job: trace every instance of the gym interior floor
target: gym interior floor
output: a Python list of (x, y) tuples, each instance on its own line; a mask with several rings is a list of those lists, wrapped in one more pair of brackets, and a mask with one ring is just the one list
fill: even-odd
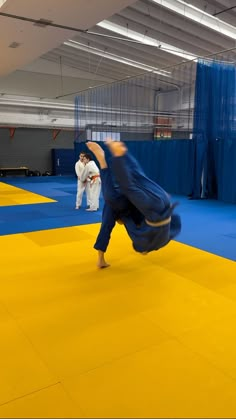
[(172, 197), (180, 203), (178, 210), (182, 217), (183, 229), (178, 239), (159, 251), (143, 256), (134, 252), (124, 228), (118, 224), (114, 230), (106, 258), (112, 267), (102, 270), (96, 269), (96, 252), (93, 247), (101, 219), (101, 210), (96, 213), (86, 213), (85, 208), (75, 211), (76, 179), (68, 177), (7, 178), (0, 182), (0, 234), (1, 256), (0, 297), (0, 332), (1, 336), (0, 355), (0, 417), (22, 418), (81, 417), (141, 417), (184, 417), (235, 417), (236, 407), (236, 263), (236, 206), (213, 201), (190, 201), (185, 197)]

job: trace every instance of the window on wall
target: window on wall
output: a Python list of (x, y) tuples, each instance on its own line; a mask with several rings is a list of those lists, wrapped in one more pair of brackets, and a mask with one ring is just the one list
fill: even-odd
[(103, 132), (99, 132), (93, 131), (92, 133), (91, 140), (94, 141), (98, 142), (100, 141), (104, 141), (108, 138), (110, 138), (115, 141), (120, 141), (120, 132), (106, 132), (108, 131)]

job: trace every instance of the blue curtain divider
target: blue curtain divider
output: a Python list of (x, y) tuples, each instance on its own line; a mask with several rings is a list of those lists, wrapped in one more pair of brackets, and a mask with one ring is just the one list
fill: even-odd
[(225, 202), (230, 203), (236, 203), (236, 181), (235, 183), (236, 175), (236, 140), (228, 140), (224, 141), (220, 140), (214, 143), (214, 149), (216, 161), (216, 172), (218, 191), (218, 199)]
[(234, 180), (236, 176), (236, 106), (236, 69), (235, 65), (224, 63), (205, 61), (200, 60), (197, 65), (197, 73), (195, 89), (195, 98), (194, 121), (193, 139), (194, 147), (192, 181), (193, 179), (192, 192), (192, 197), (198, 199), (201, 197), (215, 198), (230, 203), (236, 203), (236, 183)]

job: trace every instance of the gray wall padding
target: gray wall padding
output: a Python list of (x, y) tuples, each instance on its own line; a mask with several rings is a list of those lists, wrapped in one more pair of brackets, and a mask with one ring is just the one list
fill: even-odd
[(59, 149), (74, 149), (74, 131), (61, 131), (56, 138), (56, 140), (53, 140), (53, 130), (46, 129), (24, 128), (16, 128), (15, 133), (13, 138), (10, 138), (9, 128), (0, 128), (0, 167), (16, 167), (25, 166), (32, 170), (38, 170), (41, 172), (52, 171), (52, 155), (51, 150), (56, 148)]

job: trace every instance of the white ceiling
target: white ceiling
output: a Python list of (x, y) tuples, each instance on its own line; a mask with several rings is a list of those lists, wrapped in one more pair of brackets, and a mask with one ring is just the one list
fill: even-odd
[[(42, 18), (49, 20), (56, 24), (89, 31), (81, 33), (77, 31), (48, 26), (41, 29), (33, 23), (0, 15), (0, 49), (1, 53), (0, 70), (0, 94), (31, 96), (54, 99), (58, 98), (68, 102), (73, 100), (76, 92), (100, 84), (122, 79), (142, 73), (141, 69), (100, 56), (64, 45), (64, 41), (72, 39), (87, 47), (95, 48), (107, 53), (114, 54), (156, 68), (170, 68), (172, 72), (171, 82), (181, 85), (188, 82), (188, 75), (187, 70), (173, 71), (174, 66), (184, 61), (181, 57), (172, 54), (157, 47), (152, 47), (139, 43), (131, 43), (124, 37), (95, 25), (104, 19), (123, 27), (129, 37), (129, 31), (135, 31), (145, 37), (156, 39), (158, 43), (165, 43), (198, 56), (205, 56), (236, 47), (235, 39), (230, 38), (201, 24), (201, 18), (198, 23), (193, 21), (149, 0), (68, 0), (7, 0), (0, 9), (0, 13), (6, 13), (38, 20)], [(236, 27), (236, 0), (190, 0), (185, 2), (191, 4), (212, 15), (234, 6), (235, 8), (220, 14), (216, 16)], [(235, 50), (223, 54), (226, 60), (235, 61)], [(18, 48), (8, 48), (13, 41), (20, 44)], [(109, 36), (119, 37), (121, 39), (114, 39)], [(90, 33), (95, 31), (97, 35)]]

